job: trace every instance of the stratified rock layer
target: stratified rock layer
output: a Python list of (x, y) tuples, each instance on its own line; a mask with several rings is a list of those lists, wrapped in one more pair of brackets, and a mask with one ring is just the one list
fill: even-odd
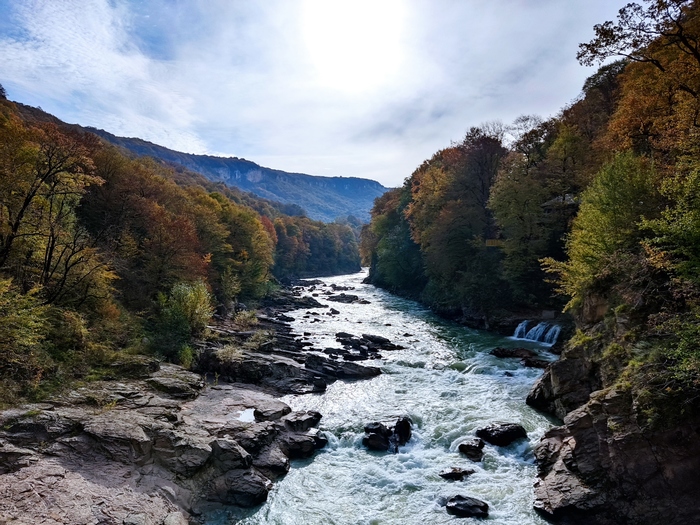
[(0, 417), (0, 523), (63, 525), (76, 525), (100, 523), (170, 525), (184, 525), (192, 516), (217, 505), (255, 506), (265, 501), (274, 479), (289, 471), (289, 458), (308, 457), (326, 442), (314, 427), (322, 417), (316, 412), (292, 413), (286, 404), (252, 387), (214, 385), (205, 389), (201, 377), (173, 365), (164, 365), (144, 380), (127, 380), (120, 382), (96, 382), (45, 403), (4, 411)]

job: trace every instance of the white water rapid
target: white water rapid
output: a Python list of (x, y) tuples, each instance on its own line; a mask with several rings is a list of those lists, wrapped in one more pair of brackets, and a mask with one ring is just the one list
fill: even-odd
[[(370, 305), (326, 303), (342, 312), (336, 316), (319, 316), (324, 321), (312, 323), (303, 310), (290, 313), (296, 333), (308, 332), (315, 348), (338, 347), (334, 334), (343, 331), (359, 336), (364, 333), (382, 335), (408, 349), (382, 352), (384, 359), (366, 363), (381, 367), (383, 374), (370, 380), (352, 382), (338, 381), (329, 386), (325, 394), (283, 397), (293, 410), (315, 410), (324, 414), (320, 425), (330, 443), (310, 460), (294, 461), (290, 472), (275, 484), (267, 503), (256, 509), (230, 511), (211, 517), (207, 524), (274, 525), (426, 525), (452, 523), (477, 523), (476, 519), (461, 519), (446, 514), (444, 500), (459, 493), (487, 501), (491, 515), (483, 521), (495, 525), (541, 525), (545, 523), (532, 509), (532, 485), (536, 471), (531, 449), (553, 422), (525, 405), (525, 397), (541, 370), (524, 368), (517, 359), (499, 359), (487, 353), (495, 347), (528, 346), (549, 360), (554, 358), (543, 345), (472, 330), (440, 319), (416, 303), (361, 283), (367, 272), (323, 279), (324, 283), (355, 287), (349, 292), (369, 301)], [(486, 444), (483, 462), (474, 464), (456, 450), (461, 441), (474, 436), (475, 430), (494, 421), (518, 422), (526, 428), (529, 438), (503, 448)], [(414, 422), (413, 439), (396, 454), (369, 452), (361, 446), (364, 424), (374, 421), (394, 422), (400, 415), (408, 415)], [(475, 468), (476, 473), (460, 482), (444, 480), (437, 474), (446, 467)], [(326, 305), (323, 294), (316, 298)]]

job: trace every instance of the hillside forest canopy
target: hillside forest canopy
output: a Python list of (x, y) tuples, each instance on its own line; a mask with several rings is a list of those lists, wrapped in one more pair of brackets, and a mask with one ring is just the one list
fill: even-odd
[(577, 59), (583, 64), (601, 66), (585, 83), (579, 97), (549, 120), (526, 114), (508, 125), (489, 123), (471, 128), (462, 140), (435, 153), (398, 187), (377, 200), (361, 239), (361, 252), (373, 283), (415, 298), (457, 318), (477, 320), (485, 327), (501, 316), (547, 309), (566, 310), (575, 317), (579, 331), (568, 344), (590, 347), (602, 387), (612, 386), (632, 393), (644, 425), (697, 409), (700, 392), (700, 171), (700, 5), (690, 0), (649, 0), (641, 4), (631, 3), (621, 9), (617, 20), (595, 25), (595, 38), (580, 45)]
[(351, 218), (328, 224), (280, 212), (286, 208), (148, 158), (135, 158), (91, 135), (51, 122), (28, 120), (4, 94), (0, 99), (0, 392), (1, 402), (38, 398), (56, 385), (93, 377), (120, 356), (145, 352), (188, 365), (193, 357), (189, 339), (202, 333), (215, 310), (231, 313), (239, 303), (256, 302), (277, 285), (279, 279), (353, 272), (360, 269), (356, 235), (357, 221)]

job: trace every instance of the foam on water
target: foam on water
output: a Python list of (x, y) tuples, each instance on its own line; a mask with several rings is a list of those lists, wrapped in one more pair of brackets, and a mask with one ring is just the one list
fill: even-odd
[[(292, 324), (298, 333), (309, 332), (315, 347), (338, 346), (333, 335), (342, 330), (359, 336), (363, 333), (384, 335), (407, 350), (382, 352), (385, 359), (370, 364), (381, 365), (383, 374), (370, 380), (354, 382), (337, 381), (329, 386), (325, 394), (283, 397), (294, 410), (316, 410), (324, 414), (320, 426), (329, 440), (329, 445), (311, 460), (295, 461), (287, 477), (276, 482), (267, 503), (254, 510), (224, 512), (210, 518), (209, 524), (238, 523), (245, 525), (353, 524), (414, 525), (452, 523), (458, 519), (445, 513), (444, 501), (458, 493), (482, 499), (490, 505), (489, 523), (501, 525), (541, 525), (545, 523), (532, 509), (532, 484), (536, 471), (531, 449), (553, 422), (527, 407), (523, 399), (542, 370), (522, 368), (516, 360), (498, 359), (487, 353), (496, 346), (523, 346), (523, 342), (469, 329), (440, 319), (419, 305), (361, 283), (366, 273), (322, 279), (325, 283), (356, 287), (352, 292), (372, 303), (342, 305), (340, 316), (322, 316), (323, 322), (312, 323), (303, 317), (304, 311), (290, 313), (296, 319)], [(476, 429), (497, 420), (522, 423), (528, 433), (528, 439), (503, 448), (486, 445), (483, 462), (474, 464), (456, 451), (460, 441), (473, 436)], [(390, 421), (404, 414), (414, 421), (414, 438), (395, 455), (366, 451), (361, 444), (364, 424), (373, 421)], [(476, 473), (461, 482), (449, 482), (437, 476), (441, 469), (453, 466), (476, 469)]]

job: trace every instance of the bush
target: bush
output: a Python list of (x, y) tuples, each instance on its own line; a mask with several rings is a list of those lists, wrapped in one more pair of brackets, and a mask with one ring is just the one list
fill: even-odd
[(170, 360), (180, 360), (180, 353), (191, 338), (201, 335), (210, 321), (214, 311), (211, 305), (211, 296), (202, 280), (193, 284), (187, 283), (179, 283), (174, 285), (168, 298), (161, 294), (158, 298), (159, 311), (154, 323), (154, 349)]
[(258, 324), (258, 320), (255, 311), (249, 311), (245, 310), (243, 311), (239, 311), (234, 317), (234, 323), (242, 330), (247, 330), (254, 326)]

